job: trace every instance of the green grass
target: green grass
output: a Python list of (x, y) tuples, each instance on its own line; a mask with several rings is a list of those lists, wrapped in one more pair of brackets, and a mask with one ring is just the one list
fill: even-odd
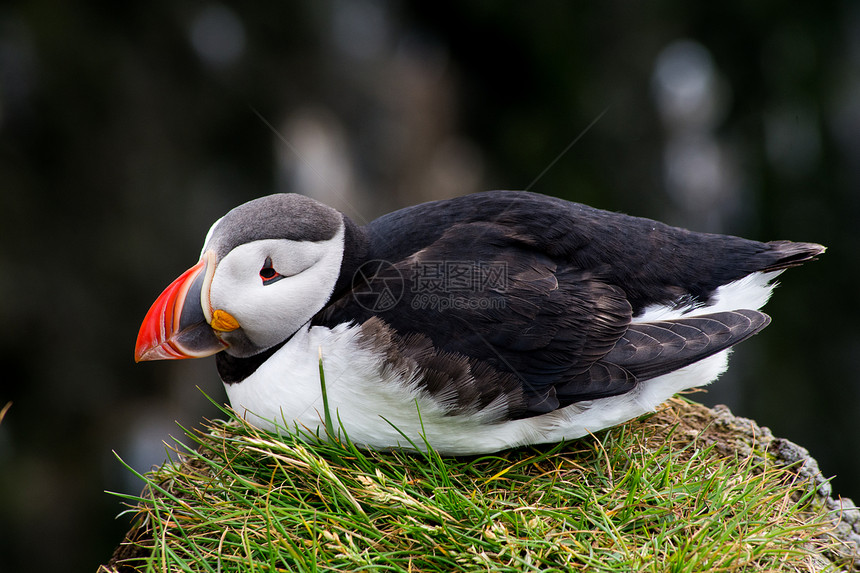
[[(259, 431), (227, 412), (227, 421), (210, 422), (202, 431), (187, 432), (197, 447), (175, 446), (171, 461), (141, 478), (147, 483), (141, 496), (124, 496), (137, 514), (137, 541), (124, 548), (131, 557), (123, 565), (141, 571), (237, 572), (302, 571), (639, 571), (820, 571), (816, 537), (829, 526), (810, 510), (813, 491), (790, 470), (768, 466), (766, 454), (743, 458), (719, 453), (715, 442), (676, 428), (677, 413), (670, 410), (643, 422), (636, 422), (570, 443), (468, 458), (443, 457), (435, 453), (374, 452), (359, 450), (345, 438), (339, 443), (314, 443)], [(677, 400), (674, 409), (689, 407)]]

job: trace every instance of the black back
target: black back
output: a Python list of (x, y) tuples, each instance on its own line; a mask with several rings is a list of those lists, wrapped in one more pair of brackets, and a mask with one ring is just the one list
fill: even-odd
[[(509, 409), (508, 417), (534, 416), (578, 401), (628, 392), (637, 382), (672, 371), (723, 350), (761, 330), (770, 320), (760, 312), (723, 313), (650, 325), (631, 324), (631, 319), (653, 303), (691, 309), (707, 303), (717, 288), (757, 271), (779, 270), (809, 260), (824, 249), (817, 245), (784, 242), (764, 243), (728, 236), (697, 233), (641, 218), (632, 217), (530, 193), (496, 191), (414, 206), (382, 217), (363, 228), (366, 240), (364, 261), (376, 261), (357, 268), (344, 267), (344, 274), (352, 273), (352, 282), (335, 294), (329, 306), (315, 318), (313, 323), (330, 326), (351, 321), (360, 324), (377, 316), (402, 337), (420, 332), (440, 354), (466, 357), (491, 366), (495, 373), (514, 376), (521, 384), (522, 398)], [(470, 383), (492, 386), (492, 375)]]

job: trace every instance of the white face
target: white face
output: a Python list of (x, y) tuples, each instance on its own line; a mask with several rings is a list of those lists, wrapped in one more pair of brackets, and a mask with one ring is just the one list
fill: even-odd
[(246, 355), (267, 349), (285, 340), (301, 328), (328, 302), (339, 276), (344, 246), (344, 231), (342, 227), (332, 239), (318, 242), (277, 239), (258, 240), (235, 247), (218, 262), (211, 280), (209, 292), (209, 311), (219, 309), (228, 313), (238, 321), (240, 329), (232, 332), (219, 333), (219, 337), (232, 346), (226, 350), (229, 354)]

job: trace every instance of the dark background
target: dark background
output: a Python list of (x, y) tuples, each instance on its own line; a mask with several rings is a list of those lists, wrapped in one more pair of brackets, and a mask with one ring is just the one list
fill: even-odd
[[(141, 485), (114, 457), (112, 450), (142, 471), (165, 459), (164, 440), (216, 413), (196, 386), (220, 401), (225, 399), (211, 360), (134, 364), (131, 354), (140, 320), (161, 289), (197, 260), (204, 235), (213, 221), (239, 202), (276, 191), (293, 190), (319, 197), (363, 223), (389, 210), (417, 202), (493, 188), (524, 188), (701, 230), (738, 234), (762, 240), (787, 239), (821, 242), (831, 248), (820, 261), (787, 272), (768, 309), (774, 324), (736, 351), (729, 373), (700, 399), (728, 403), (733, 410), (810, 449), (839, 494), (860, 497), (860, 456), (857, 305), (860, 191), (860, 8), (847, 0), (792, 4), (781, 1), (699, 3), (654, 1), (496, 3), (483, 1), (410, 3), (378, 0), (255, 3), (251, 6), (175, 1), (136, 2), (5, 1), (0, 12), (0, 404), (13, 403), (0, 428), (0, 567), (5, 571), (90, 571), (108, 558), (128, 524), (119, 500), (103, 490), (137, 492)], [(555, 163), (554, 159), (597, 120)]]

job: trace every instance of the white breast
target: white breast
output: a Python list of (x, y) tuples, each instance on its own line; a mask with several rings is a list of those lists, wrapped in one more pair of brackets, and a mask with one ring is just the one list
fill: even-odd
[[(424, 432), (436, 450), (452, 453), (500, 450), (516, 439), (515, 423), (486, 426), (486, 419), (501, 405), (491, 404), (483, 411), (468, 416), (448, 415), (438, 402), (421, 391), (415, 382), (418, 374), (415, 368), (395, 373), (385, 366), (383, 358), (358, 341), (360, 327), (341, 325), (333, 329), (318, 326), (301, 330), (254, 373), (240, 383), (225, 385), (232, 407), (254, 425), (269, 430), (302, 428), (324, 437), (324, 411), (319, 372), (319, 353), (322, 352), (329, 409), (335, 428), (340, 424), (355, 444), (379, 449), (398, 448), (411, 449), (410, 440), (419, 448), (424, 448)], [(476, 443), (477, 433), (482, 435)]]

